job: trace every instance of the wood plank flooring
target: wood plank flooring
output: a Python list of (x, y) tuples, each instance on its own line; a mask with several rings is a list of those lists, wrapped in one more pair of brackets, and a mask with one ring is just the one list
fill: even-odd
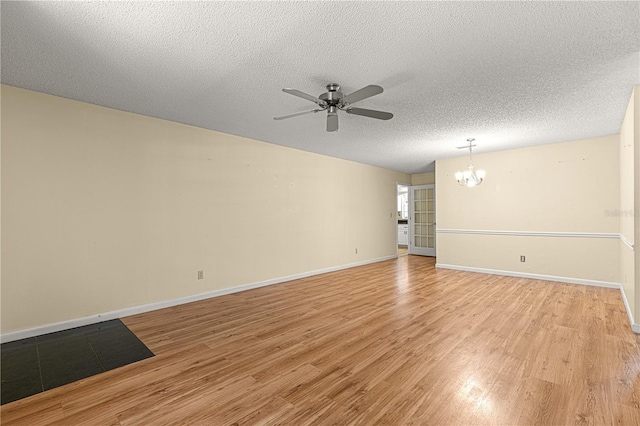
[(285, 425), (336, 424), (451, 425), (456, 424), (531, 425), (535, 424), (640, 425), (640, 338), (631, 332), (619, 290), (436, 269), (433, 258), (406, 256), (396, 259), (124, 318), (124, 322), (157, 356), (0, 407), (2, 425), (166, 425), (173, 424), (206, 425), (281, 424)]

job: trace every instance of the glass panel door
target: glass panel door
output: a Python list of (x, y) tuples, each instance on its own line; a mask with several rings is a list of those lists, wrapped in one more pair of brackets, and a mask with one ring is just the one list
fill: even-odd
[(435, 190), (435, 185), (410, 186), (409, 199), (410, 212), (409, 217), (410, 238), (409, 253), (418, 255), (435, 256)]

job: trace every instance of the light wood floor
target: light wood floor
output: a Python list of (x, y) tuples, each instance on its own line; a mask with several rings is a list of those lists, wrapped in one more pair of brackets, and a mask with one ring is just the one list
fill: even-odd
[(300, 425), (315, 424), (417, 424), (492, 424), (513, 425), (598, 424), (640, 425), (640, 338), (631, 332), (619, 290), (435, 269), (433, 258), (407, 256), (392, 260), (125, 318), (125, 322), (158, 356), (1, 407), (2, 425), (61, 424), (65, 425), (270, 424)]

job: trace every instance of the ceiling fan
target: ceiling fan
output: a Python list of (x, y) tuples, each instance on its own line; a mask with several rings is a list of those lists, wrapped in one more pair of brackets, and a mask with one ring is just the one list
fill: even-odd
[(346, 112), (352, 114), (384, 120), (388, 120), (394, 117), (392, 113), (368, 109), (351, 107), (351, 104), (376, 95), (383, 92), (383, 88), (376, 85), (369, 85), (346, 96), (340, 91), (340, 85), (333, 83), (326, 85), (327, 92), (315, 97), (295, 89), (285, 88), (283, 92), (308, 100), (317, 104), (319, 108), (311, 110), (278, 117), (273, 120), (281, 120), (306, 114), (327, 111), (327, 132), (333, 132), (338, 130), (338, 118), (337, 111), (341, 110)]

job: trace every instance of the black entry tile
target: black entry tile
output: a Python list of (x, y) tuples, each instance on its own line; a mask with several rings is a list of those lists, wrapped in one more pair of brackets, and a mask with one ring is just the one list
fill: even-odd
[(121, 328), (113, 328), (94, 333), (88, 334), (87, 337), (105, 370), (109, 370), (133, 363), (154, 356), (154, 355), (127, 327)]
[(1, 347), (1, 368), (0, 403), (3, 404), (17, 400), (34, 394), (42, 391), (37, 349), (34, 338), (3, 344)]
[(10, 342), (4, 343), (0, 346), (2, 352), (3, 352), (14, 349), (21, 348), (29, 346), (35, 346), (36, 342), (36, 338), (34, 337), (30, 337), (32, 338), (28, 338)]
[(85, 335), (93, 334), (94, 333), (117, 329), (127, 329), (125, 325), (118, 319), (113, 319), (115, 320), (106, 321), (94, 324), (88, 325), (82, 328)]
[(64, 341), (68, 339), (76, 337), (83, 336), (83, 332), (82, 327), (77, 327), (79, 328), (75, 328), (61, 331), (47, 334), (38, 336), (35, 338), (38, 344), (42, 344), (47, 342), (58, 341)]
[(20, 377), (26, 368), (35, 365), (37, 371), (38, 363), (38, 351), (36, 345), (34, 344), (9, 347), (2, 347), (1, 356), (2, 382), (7, 378)]
[(44, 391), (50, 389), (101, 373), (104, 370), (85, 336), (76, 336), (61, 340), (56, 340), (38, 344), (42, 379)]
[(86, 326), (7, 343), (1, 345), (1, 405), (10, 402), (119, 367), (154, 356), (154, 355), (119, 319)]

